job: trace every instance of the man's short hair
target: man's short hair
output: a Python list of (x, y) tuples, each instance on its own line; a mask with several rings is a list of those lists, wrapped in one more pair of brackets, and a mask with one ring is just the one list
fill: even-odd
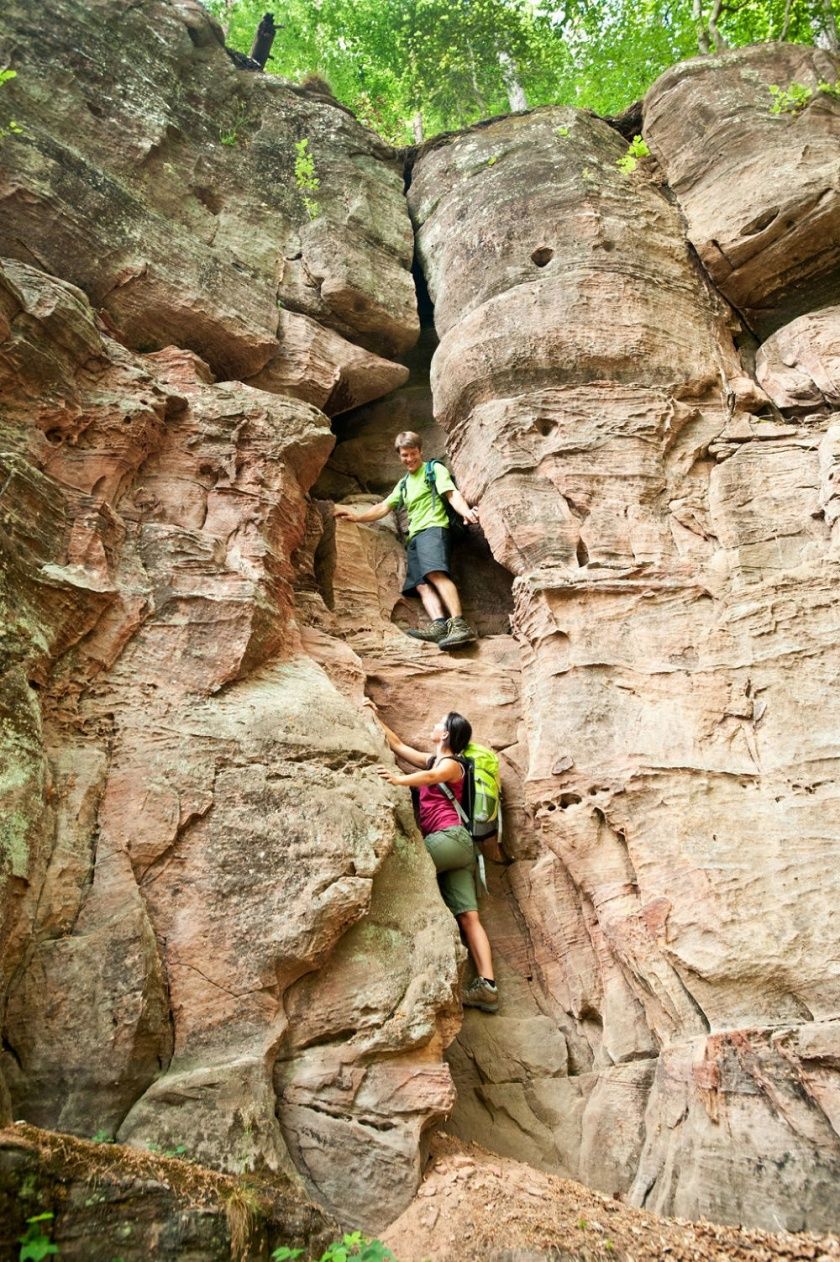
[(411, 431), (404, 431), (397, 435), (394, 444), (396, 449), (409, 448), (417, 448), (422, 450), (422, 439), (418, 433)]

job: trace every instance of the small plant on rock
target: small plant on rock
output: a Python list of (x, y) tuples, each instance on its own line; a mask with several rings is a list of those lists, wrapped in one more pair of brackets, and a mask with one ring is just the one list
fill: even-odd
[[(13, 119), (4, 125), (0, 125), (0, 141), (9, 135), (22, 135), (25, 129)], [(0, 86), (17, 77), (17, 71), (10, 69), (4, 69), (0, 71)]]
[(49, 1227), (54, 1217), (53, 1213), (45, 1212), (27, 1219), (27, 1230), (24, 1236), (19, 1238), (20, 1248), (17, 1262), (41, 1262), (45, 1257), (59, 1254), (59, 1247), (50, 1240)]
[(775, 84), (769, 86), (769, 91), (773, 99), (770, 109), (770, 114), (777, 115), (785, 113), (796, 114), (802, 111), (816, 95), (823, 94), (833, 97), (840, 97), (840, 78), (832, 84), (827, 81), (820, 81), (816, 88), (794, 81), (785, 88)]
[(302, 197), (302, 201), (310, 220), (317, 218), (320, 214), (320, 206), (317, 200), (309, 194), (316, 193), (320, 187), (320, 181), (315, 172), (314, 160), (309, 150), (309, 142), (306, 137), (295, 143), (296, 157), (294, 167), (295, 184)]
[(637, 167), (640, 160), (650, 156), (650, 150), (642, 136), (637, 134), (632, 139), (624, 155), (616, 160), (616, 166), (623, 174), (628, 175), (633, 173)]
[[(344, 1235), (340, 1241), (332, 1242), (321, 1256), (318, 1262), (398, 1262), (392, 1251), (378, 1239), (371, 1240), (362, 1236), (360, 1232), (352, 1232)], [(271, 1253), (272, 1262), (295, 1262), (304, 1255), (304, 1249), (281, 1246)]]

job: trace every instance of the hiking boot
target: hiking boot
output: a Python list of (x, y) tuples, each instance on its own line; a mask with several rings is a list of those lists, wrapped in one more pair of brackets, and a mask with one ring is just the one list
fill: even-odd
[(464, 1008), (473, 1007), (489, 1013), (497, 1012), (499, 1004), (499, 995), (497, 986), (481, 977), (476, 977), (461, 995)]
[(438, 641), (438, 646), (442, 651), (468, 644), (477, 640), (477, 634), (467, 623), (463, 617), (454, 617), (449, 620), (446, 636)]
[(406, 634), (414, 639), (426, 642), (440, 643), (447, 635), (449, 630), (449, 619), (441, 618), (433, 621), (427, 629), (407, 629)]

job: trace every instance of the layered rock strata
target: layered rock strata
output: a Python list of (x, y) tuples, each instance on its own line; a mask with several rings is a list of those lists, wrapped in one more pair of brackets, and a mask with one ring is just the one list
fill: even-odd
[[(402, 196), (402, 173), (393, 153), (340, 108), (308, 97), (272, 77), (238, 71), (225, 53), (220, 29), (196, 0), (146, 0), (138, 5), (52, 0), (34, 7), (25, 0), (11, 0), (0, 19), (0, 37), (5, 59), (18, 73), (4, 93), (25, 131), (5, 146), (0, 183), (0, 252), (62, 277), (82, 288), (122, 341), (143, 352), (173, 343), (193, 350), (209, 363), (216, 377), (250, 380), (263, 389), (303, 398), (333, 413), (366, 401), (404, 381), (406, 370), (382, 357), (407, 350), (416, 340), (418, 325), (411, 275), (412, 239)], [(300, 145), (315, 177), (300, 174)], [(318, 189), (307, 194), (307, 178), (318, 180)]]
[[(829, 309), (803, 317), (759, 353), (759, 382), (734, 347), (739, 319), (720, 299), (690, 252), (682, 223), (705, 260), (691, 215), (694, 197), (722, 224), (747, 183), (729, 179), (730, 199), (713, 196), (703, 182), (732, 169), (769, 119), (769, 51), (761, 48), (678, 66), (648, 94), (644, 127), (664, 173), (682, 172), (673, 196), (644, 167), (628, 178), (615, 167), (627, 144), (602, 122), (559, 107), (504, 119), (419, 152), (408, 196), (441, 341), (431, 370), (435, 403), (464, 493), (481, 503), (482, 523), (497, 559), (516, 574), (514, 627), (521, 643), (526, 797), (534, 828), (504, 879), (514, 899), (487, 915), (514, 963), (515, 997), (491, 1029), (477, 1018), (466, 1023), (451, 1058), (460, 1096), (453, 1122), (458, 1132), (663, 1212), (788, 1228), (836, 1226), (830, 1188), (840, 1172), (838, 1128), (840, 1021), (837, 926), (827, 880), (836, 858), (838, 725), (830, 682), (838, 670), (835, 460), (829, 361), (811, 329), (831, 329)], [(772, 328), (802, 309), (805, 272), (815, 307), (837, 293), (831, 244), (803, 210), (815, 202), (828, 214), (834, 194), (814, 199), (838, 105), (827, 96), (794, 121), (804, 155), (784, 185), (805, 240), (785, 275), (772, 249), (741, 275), (742, 293), (711, 277), (749, 315), (772, 308)], [(705, 108), (727, 114), (717, 162), (702, 135), (699, 84), (706, 74)], [(772, 74), (818, 65), (822, 54), (782, 49)], [(697, 96), (665, 109), (670, 84), (698, 86)]]
[[(10, 6), (1, 19), (22, 133), (4, 143), (0, 328), (4, 524), (3, 789), (8, 804), (3, 836), (4, 1111), (59, 1129), (155, 1144), (235, 1172), (260, 1168), (291, 1173), (350, 1220), (373, 1228), (406, 1204), (419, 1177), (424, 1131), (453, 1104), (442, 1048), (453, 1036), (459, 949), (408, 808), (371, 770), (387, 753), (379, 732), (360, 712), (363, 676), (356, 671), (343, 696), (303, 645), (312, 509), (307, 496), (334, 443), (326, 415), (377, 398), (409, 375), (387, 357), (410, 346), (418, 328), (411, 272), (412, 238), (396, 157), (340, 109), (231, 66), (214, 23), (197, 4), (148, 2), (138, 6)], [(294, 162), (304, 140), (319, 181), (316, 206), (306, 207)]]
[[(0, 642), (3, 1038), (0, 1115), (187, 1152), (223, 1169), (284, 1171), (347, 1220), (377, 1229), (411, 1200), (430, 1124), (452, 1109), (455, 1131), (658, 1210), (777, 1226), (835, 1226), (829, 1190), (838, 1173), (838, 946), (830, 883), (837, 838), (836, 744), (838, 447), (834, 215), (829, 166), (838, 104), (822, 92), (795, 118), (769, 116), (767, 82), (837, 75), (834, 63), (814, 50), (751, 50), (676, 67), (648, 95), (644, 126), (660, 172), (618, 173), (625, 142), (601, 120), (559, 107), (503, 119), (420, 152), (409, 197), (438, 332), (430, 395), (423, 371), (436, 336), (407, 356), (418, 330), (401, 164), (342, 109), (231, 65), (214, 22), (191, 0), (29, 5), (13, 0), (0, 19), (5, 58), (19, 73), (3, 90), (24, 132), (5, 139), (0, 177), (0, 439), (4, 626)], [(511, 867), (492, 869), (484, 913), (496, 950), (505, 1004), (493, 1024), (470, 1012), (456, 1041), (461, 952), (403, 794), (387, 790), (372, 769), (387, 749), (361, 704), (366, 692), (404, 737), (423, 747), (440, 712), (462, 708), (503, 759)], [(438, 455), (442, 432), (466, 498), (480, 501), (485, 537), (464, 552), (458, 578), (483, 640), (456, 658), (401, 635), (419, 612), (398, 598), (405, 559), (392, 522), (374, 529), (332, 519), (332, 498), (379, 499), (399, 475), (391, 437), (408, 426)], [(769, 143), (786, 181), (763, 180), (752, 217), (731, 173)], [(713, 113), (721, 164), (709, 161), (703, 111)], [(307, 190), (295, 157), (311, 156), (320, 186)]]
[(838, 182), (840, 135), (836, 94), (837, 58), (821, 49), (771, 43), (716, 56), (702, 57), (676, 65), (655, 83), (644, 101), (644, 134), (685, 216), (687, 235), (714, 284), (761, 339), (794, 317), (836, 301), (840, 283), (840, 186)]

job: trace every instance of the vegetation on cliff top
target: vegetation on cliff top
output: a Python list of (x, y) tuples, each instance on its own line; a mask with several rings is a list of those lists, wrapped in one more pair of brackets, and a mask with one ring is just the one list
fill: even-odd
[(568, 104), (606, 114), (618, 113), (641, 94), (670, 65), (696, 53), (780, 38), (838, 49), (839, 0), (386, 0), (285, 0), (273, 6), (265, 0), (205, 0), (225, 27), (229, 44), (247, 54), (262, 12), (273, 7), (279, 30), (267, 70), (295, 81), (314, 73), (327, 79), (337, 97), (387, 140), (401, 144), (511, 109), (550, 103)]

